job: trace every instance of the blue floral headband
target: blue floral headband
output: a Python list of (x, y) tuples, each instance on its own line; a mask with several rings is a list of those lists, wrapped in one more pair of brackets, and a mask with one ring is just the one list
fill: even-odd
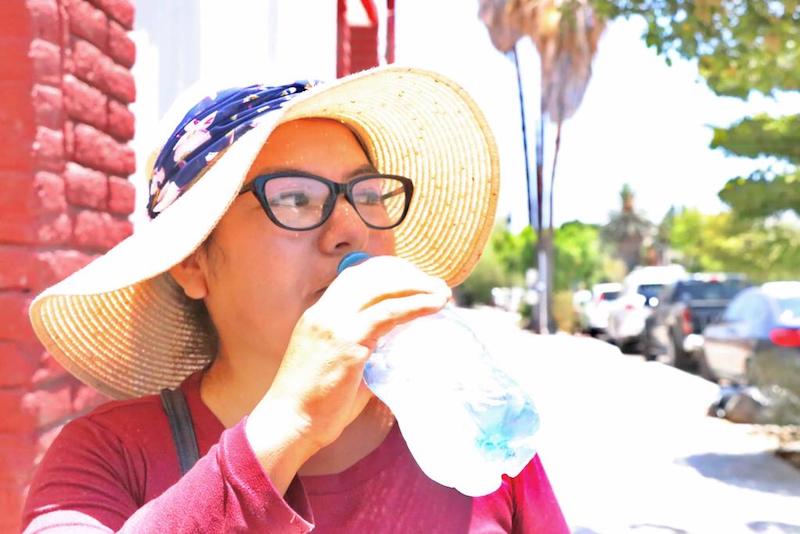
[(299, 81), (291, 84), (278, 86), (253, 85), (248, 87), (226, 89), (213, 96), (204, 98), (187, 113), (162, 148), (155, 161), (150, 179), (149, 198), (147, 207), (149, 218), (153, 219), (190, 188), (201, 172), (218, 158), (222, 152), (243, 134), (256, 126), (266, 113), (281, 108), (287, 101), (316, 84), (315, 82)]

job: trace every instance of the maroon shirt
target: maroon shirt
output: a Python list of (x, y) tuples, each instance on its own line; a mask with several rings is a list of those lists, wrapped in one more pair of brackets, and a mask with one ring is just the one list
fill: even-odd
[(505, 478), (499, 490), (485, 497), (471, 498), (431, 481), (419, 470), (396, 424), (381, 446), (340, 474), (296, 477), (283, 497), (276, 491), (244, 436), (244, 420), (227, 431), (199, 397), (199, 372), (183, 384), (197, 436), (201, 459), (182, 479), (179, 474), (178, 456), (159, 396), (109, 403), (65, 426), (43, 459), (30, 488), (23, 519), (30, 533), (61, 527), (70, 532), (270, 532), (369, 533), (396, 532), (489, 533), (498, 532), (561, 534), (569, 531), (538, 456), (515, 478)]

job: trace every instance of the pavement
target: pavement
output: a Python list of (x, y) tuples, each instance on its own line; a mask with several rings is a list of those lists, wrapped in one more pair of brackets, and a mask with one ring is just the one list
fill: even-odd
[(778, 439), (758, 431), (758, 427), (738, 424), (706, 416), (706, 410), (719, 394), (718, 385), (663, 364), (621, 354), (617, 348), (595, 339), (564, 334), (540, 336), (516, 327), (516, 315), (491, 308), (459, 310), (501, 366), (533, 392), (542, 420), (538, 450), (571, 529), (576, 534), (661, 533), (724, 534), (753, 533), (800, 533), (800, 470), (773, 455)]

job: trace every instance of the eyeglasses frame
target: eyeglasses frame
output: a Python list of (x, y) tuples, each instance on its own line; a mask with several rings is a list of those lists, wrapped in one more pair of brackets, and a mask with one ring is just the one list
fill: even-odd
[[(251, 191), (256, 197), (263, 210), (271, 221), (279, 227), (291, 231), (306, 231), (315, 229), (323, 225), (329, 218), (335, 208), (336, 200), (342, 194), (368, 228), (379, 230), (389, 230), (395, 228), (403, 222), (409, 210), (414, 190), (413, 181), (403, 176), (377, 173), (362, 174), (345, 183), (341, 183), (310, 173), (299, 171), (282, 171), (257, 176), (241, 188), (238, 196)], [(299, 177), (313, 179), (326, 185), (331, 194), (326, 201), (320, 222), (307, 228), (294, 228), (286, 225), (279, 221), (270, 208), (269, 203), (264, 192), (266, 182), (279, 178), (288, 178), (291, 177)], [(390, 226), (382, 227), (368, 223), (361, 214), (352, 197), (352, 190), (355, 185), (366, 180), (375, 178), (388, 178), (397, 180), (402, 184), (405, 194), (405, 200), (402, 213), (398, 221)]]

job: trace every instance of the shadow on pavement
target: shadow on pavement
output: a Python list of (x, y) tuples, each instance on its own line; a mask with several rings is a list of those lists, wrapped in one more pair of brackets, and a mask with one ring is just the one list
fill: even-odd
[[(639, 524), (633, 524), (628, 527), (627, 532), (637, 532), (643, 534), (691, 534), (690, 532), (685, 530), (667, 526), (648, 523), (641, 523)], [(573, 530), (573, 534), (604, 534), (585, 527), (578, 527)]]
[(790, 496), (800, 496), (800, 474), (789, 465), (781, 461), (776, 465), (777, 459), (771, 454), (767, 452), (740, 454), (707, 453), (689, 456), (677, 462), (692, 467), (705, 477), (716, 479), (725, 483), (752, 490)]
[(769, 533), (792, 534), (800, 534), (800, 525), (789, 524), (780, 522), (763, 521), (749, 522), (746, 526), (754, 532), (759, 533)]

